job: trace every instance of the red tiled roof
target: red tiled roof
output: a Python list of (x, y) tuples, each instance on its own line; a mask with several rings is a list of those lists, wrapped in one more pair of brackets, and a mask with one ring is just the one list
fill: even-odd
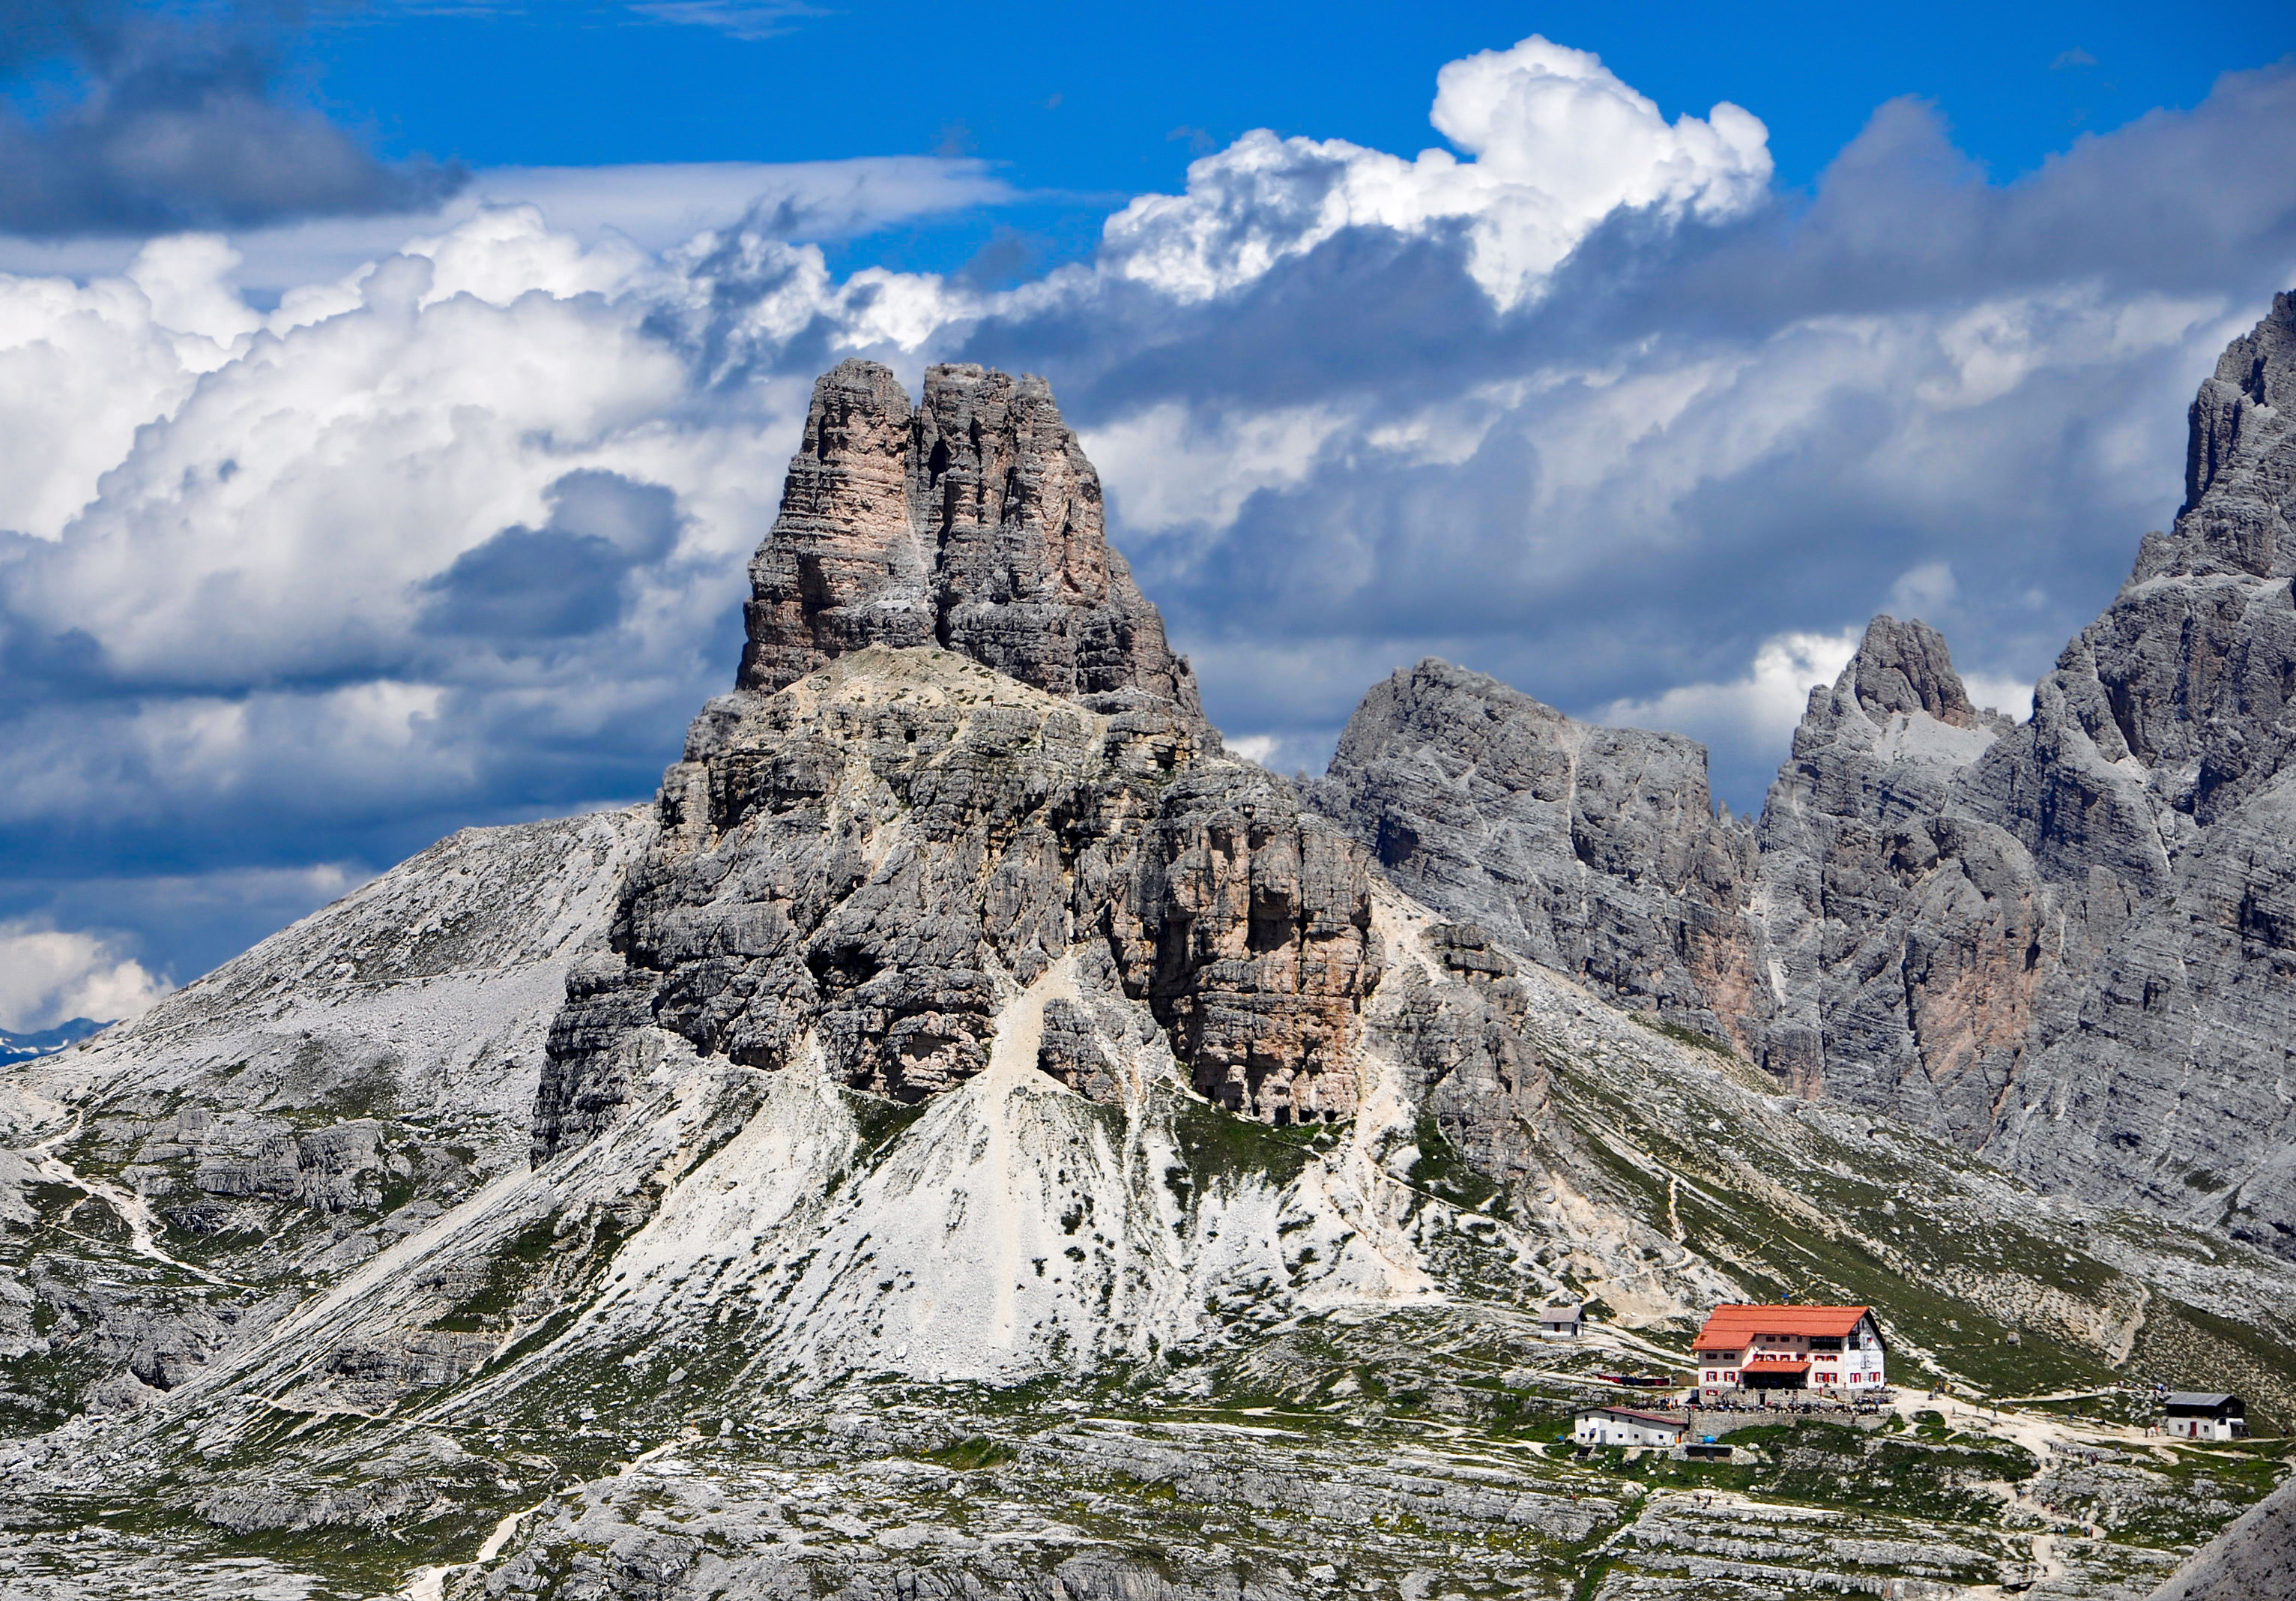
[(1811, 1365), (1808, 1359), (1783, 1353), (1758, 1353), (1748, 1359), (1744, 1366), (1744, 1371), (1751, 1372), (1757, 1369), (1767, 1373), (1796, 1374), (1807, 1372)]
[(1866, 1306), (1758, 1305), (1730, 1303), (1715, 1307), (1693, 1344), (1697, 1351), (1742, 1351), (1756, 1334), (1839, 1336), (1849, 1334), (1872, 1309)]

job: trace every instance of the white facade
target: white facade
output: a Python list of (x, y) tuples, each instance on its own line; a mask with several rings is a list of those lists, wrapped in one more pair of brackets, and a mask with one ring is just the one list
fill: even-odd
[(1582, 1310), (1577, 1305), (1542, 1307), (1537, 1316), (1543, 1337), (1555, 1339), (1577, 1339), (1582, 1329)]
[(1787, 1380), (1782, 1387), (1843, 1391), (1851, 1394), (1877, 1391), (1886, 1383), (1886, 1352), (1878, 1329), (1870, 1315), (1859, 1317), (1852, 1331), (1843, 1336), (1750, 1331), (1743, 1344), (1733, 1349), (1701, 1348), (1694, 1354), (1699, 1388), (1716, 1391), (1744, 1385), (1750, 1370), (1759, 1375), (1767, 1368), (1779, 1375), (1799, 1374), (1799, 1383)]
[(2204, 1417), (2172, 1417), (2165, 1421), (2165, 1431), (2170, 1437), (2202, 1441), (2228, 1441), (2244, 1437), (2244, 1429), (2232, 1420)]
[(1686, 1433), (1686, 1424), (1658, 1414), (1644, 1413), (1628, 1408), (1594, 1408), (1578, 1414), (1574, 1425), (1573, 1440), (1579, 1444), (1671, 1447), (1682, 1441)]

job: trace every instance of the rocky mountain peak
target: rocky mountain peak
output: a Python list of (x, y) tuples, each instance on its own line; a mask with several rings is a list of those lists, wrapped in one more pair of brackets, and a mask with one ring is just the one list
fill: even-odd
[(2233, 341), (2220, 357), (2212, 381), (2234, 384), (2257, 403), (2285, 412), (2296, 402), (2296, 291), (2283, 291), (2275, 295), (2272, 308), (2249, 334)]
[(753, 561), (741, 687), (772, 693), (863, 645), (939, 645), (1062, 698), (1082, 699), (1131, 691), (1176, 704), (1192, 722), (1202, 721), (1192, 671), (1168, 646), (1160, 619), (1107, 541), (1101, 482), (1042, 379), (955, 364), (928, 368), (921, 400), (914, 407), (893, 373), (878, 363), (849, 359), (817, 380), (800, 448), (790, 465), (780, 516)]
[(2296, 618), (2289, 581), (2296, 573), (2296, 292), (2228, 347), (2193, 402), (2186, 505), (2170, 532), (2146, 537), (2130, 582), (2040, 680), (2023, 723), (1975, 707), (1939, 633), (1922, 622), (1877, 617), (1836, 682), (1814, 691), (1749, 845), (1722, 819), (1695, 829), (1648, 826), (1705, 807), (1701, 753), (1653, 751), (1628, 731), (1589, 729), (1502, 686), (1427, 665), (1370, 693), (1312, 800), (1374, 853), (1390, 878), (1417, 899), (1481, 926), (1513, 955), (1563, 969), (1615, 999), (1730, 1041), (1792, 1091), (1926, 1125), (2046, 1188), (2113, 1205), (2137, 1203), (2286, 1256), (2296, 1255), (2296, 1123), (2256, 1088), (2296, 1023), (2285, 975), (2296, 957)]
[(1844, 669), (1843, 680), (1866, 710), (1878, 718), (1918, 711), (1957, 727), (1976, 727), (1980, 717), (1952, 663), (1949, 651), (1942, 636), (1922, 620), (1900, 621), (1884, 613), (1873, 619), (1851, 662)]
[(2296, 534), (2292, 534), (2284, 498), (2296, 476), (2296, 292), (2276, 295), (2272, 309), (2250, 333), (2232, 341), (2190, 406), (2185, 502), (2166, 550), (2152, 541), (2139, 571), (2206, 572), (2226, 566), (2257, 576), (2285, 576), (2296, 568)]

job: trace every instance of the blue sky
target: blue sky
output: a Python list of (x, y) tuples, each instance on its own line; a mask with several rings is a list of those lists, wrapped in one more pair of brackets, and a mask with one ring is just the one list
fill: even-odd
[(475, 166), (832, 160), (859, 155), (965, 153), (992, 161), (1036, 202), (871, 236), (843, 258), (952, 271), (1005, 231), (996, 256), (1038, 267), (1091, 252), (1102, 216), (1135, 193), (1179, 188), (1188, 160), (1255, 127), (1409, 153), (1429, 144), (1427, 89), (1442, 63), (1535, 33), (1593, 52), (1672, 117), (1732, 99), (1765, 119), (1782, 184), (1807, 187), (1884, 101), (1912, 94), (1936, 103), (1962, 148), (2001, 179), (2029, 170), (2083, 132), (2108, 130), (2155, 108), (2195, 105), (2224, 70), (2264, 64), (2296, 47), (2285, 7), (2255, 0), (2196, 10), (2163, 4), (1688, 5), (1414, 4), (1068, 5), (1032, 1), (997, 7), (993, 27), (968, 9), (917, 4), (631, 5), (593, 0), (511, 6), (481, 1), (324, 12), (306, 51), (322, 99), (390, 154), (455, 158)]
[(326, 102), (348, 121), (372, 127), (387, 153), (454, 157), (479, 166), (733, 160), (783, 160), (934, 152), (953, 139), (964, 151), (1009, 164), (1023, 187), (1121, 195), (1178, 185), (1194, 129), (1222, 144), (1257, 126), (1408, 152), (1427, 143), (1428, 86), (1443, 63), (1536, 33), (1595, 53), (1672, 117), (1729, 98), (1764, 116), (1784, 182), (1807, 185), (1883, 101), (1908, 94), (1937, 101), (1964, 148), (2005, 177), (2029, 168), (2081, 131), (2109, 129), (2153, 107), (2196, 104), (2220, 71), (2273, 61), (2292, 45), (2285, 8), (2242, 1), (2205, 9), (2161, 4), (1681, 5), (1414, 4), (1235, 4), (1183, 0), (1152, 7), (1080, 6), (1028, 0), (981, 11), (919, 4), (628, 5), (575, 4), (388, 6), (326, 13), (305, 46)]
[(2221, 346), (2296, 278), (2296, 38), (2282, 8), (1323, 5), (948, 8), (669, 0), (283, 4), (19, 0), (0, 36), (0, 1028), (129, 1010), (453, 828), (641, 800), (735, 659), (742, 562), (768, 525), (813, 375), (838, 359), (976, 360), (1046, 374), (1108, 481), (1112, 528), (1237, 746), (1283, 769), (1317, 767), (1362, 690), (1399, 664), (1440, 653), (1582, 715), (1678, 729), (1709, 742), (1723, 799), (1757, 807), (1802, 698), (1881, 608), (1940, 625), (1982, 697), (2013, 710), (2177, 503), (2184, 406)]

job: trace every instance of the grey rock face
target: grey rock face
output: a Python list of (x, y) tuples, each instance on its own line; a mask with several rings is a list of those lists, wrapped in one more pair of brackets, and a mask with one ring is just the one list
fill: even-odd
[(2166, 891), (2136, 906), (2083, 973), (2027, 1069), (2012, 1086), (1988, 1149), (2003, 1161), (2058, 1190), (2119, 1202), (2133, 1197), (2284, 1253), (2296, 1252), (2296, 1120), (2284, 1090), (2296, 1011), (2286, 990), (2296, 936), (2291, 852), (2296, 852), (2296, 780), (2284, 779), (2206, 829), (2178, 855)]
[(2015, 836), (1955, 805), (1956, 787), (2009, 723), (1972, 707), (1941, 637), (1924, 624), (1877, 617), (1832, 689), (1816, 690), (1761, 817), (1760, 914), (1765, 955), (1778, 1001), (1763, 1035), (1761, 1061), (1801, 1094), (1827, 1094), (1909, 1118), (1973, 1145), (1989, 1130), (1994, 1102), (2019, 1062), (2050, 952), (2035, 866)]
[(0, 1154), (0, 1421), (52, 1420), (78, 1408), (126, 1410), (176, 1390), (310, 1293), (378, 1254), (522, 1159), (545, 1033), (575, 962), (603, 946), (622, 875), (652, 831), (650, 816), (624, 812), (456, 833), (127, 1022), (69, 1049), (11, 1067), (0, 1080), (0, 1137), (31, 1154)]
[[(535, 1159), (586, 1142), (614, 1119), (650, 1066), (647, 1029), (668, 1030), (702, 1055), (771, 1071), (813, 1041), (837, 1082), (908, 1103), (949, 1089), (982, 1070), (1000, 1007), (1080, 940), (1102, 943), (1126, 995), (1148, 1001), (1201, 1088), (1239, 1111), (1270, 1121), (1332, 1117), (1352, 1108), (1354, 1016), (1379, 973), (1367, 909), (1371, 871), (1359, 852), (1260, 768), (1201, 753), (1193, 723), (1168, 703), (1140, 699), (1111, 714), (1058, 701), (947, 652), (868, 647), (771, 696), (745, 691), (713, 702), (663, 786), (661, 846), (629, 881), (613, 949), (573, 973), (536, 1104)], [(1089, 1081), (1095, 1070), (1062, 1012), (1049, 1047), (1055, 1076)]]
[(1406, 969), (1398, 1006), (1382, 1024), (1386, 1044), (1418, 1073), (1420, 1100), (1472, 1169), (1514, 1187), (1535, 1183), (1553, 1154), (1524, 1136), (1527, 1129), (1551, 1133), (1556, 1124), (1547, 1104), (1553, 1069), (1537, 1048), (1520, 970), (1480, 929), (1464, 924), (1438, 924), (1428, 929), (1425, 944), (1440, 965), (1438, 975)]
[(1371, 929), (1370, 866), (1358, 849), (1323, 820), (1303, 814), (1287, 784), (1255, 768), (1220, 762), (1184, 773), (1162, 799), (1129, 894), (1113, 905), (1110, 927), (1130, 994), (1148, 1000), (1200, 1090), (1233, 1112), (1278, 1123), (1332, 1121), (1352, 1113), (1357, 1095), (1352, 1062), (1362, 1006), (1379, 978), (1382, 955)]
[(1312, 788), (1309, 800), (1369, 848), (1400, 889), (1448, 915), (1488, 928), (1519, 954), (1595, 985), (1628, 1005), (1748, 1047), (1767, 1005), (1756, 966), (1750, 909), (1755, 838), (1745, 823), (1716, 813), (1708, 791), (1704, 750), (1681, 736), (1586, 726), (1492, 679), (1430, 659), (1373, 688), (1349, 723), (1325, 778)]
[[(1103, 940), (1125, 995), (1147, 1000), (1201, 1088), (1245, 1114), (1276, 1121), (1341, 1116), (1354, 1106), (1355, 1016), (1379, 976), (1362, 853), (1264, 772), (1221, 759), (1189, 673), (1105, 537), (1098, 480), (1041, 382), (962, 365), (931, 368), (914, 409), (886, 368), (857, 360), (820, 379), (777, 522), (755, 559), (740, 687), (704, 710), (661, 791), (660, 849), (629, 883), (609, 954), (573, 973), (536, 1104), (534, 1160), (586, 1143), (615, 1119), (652, 1063), (648, 1029), (668, 1030), (705, 1056), (774, 1070), (812, 1042), (841, 1084), (910, 1103), (950, 1088), (981, 1071), (998, 1009), (1080, 939)], [(1071, 1008), (1053, 1014), (1046, 1071), (1082, 1089), (1099, 1073)]]
[(2038, 1021), (2030, 1061), (2006, 1095), (1989, 1148), (2040, 1181), (2095, 1197), (2139, 1198), (2285, 1253), (2296, 1252), (2296, 1113), (2273, 1085), (2285, 1075), (2296, 1004), (2284, 976), (2296, 963), (2296, 927), (2286, 914), (2296, 893), (2296, 613), (2289, 591), (2296, 561), (2286, 504), (2296, 481), (2296, 437), (2286, 407), (2296, 396), (2296, 299), (2282, 294), (2258, 329), (2229, 349), (2193, 406), (2186, 505), (2169, 535), (2148, 537), (2131, 579), (2106, 613), (2073, 643), (2036, 694), (2035, 714), (1972, 775), (1968, 801), (2020, 836), (2059, 902), (2068, 969)]
[(1160, 617), (1137, 589), (1121, 556), (1106, 543), (1101, 483), (1041, 379), (953, 365), (928, 368), (921, 403), (913, 408), (892, 373), (873, 362), (849, 360), (817, 381), (800, 452), (792, 459), (775, 528), (753, 561), (742, 688), (768, 692), (784, 687), (840, 654), (870, 644), (948, 648), (1054, 694), (1077, 698), (1132, 690), (1173, 704), (1192, 721), (1202, 721), (1192, 672), (1167, 646)]
[(663, 787), (661, 847), (632, 879), (614, 933), (615, 950), (576, 972), (553, 1035), (534, 1127), (537, 1160), (594, 1137), (628, 1099), (630, 1074), (648, 1068), (641, 1031), (655, 1024), (740, 1065), (779, 1069), (810, 1039), (825, 1053), (832, 1077), (857, 1089), (913, 1102), (979, 1072), (997, 1008), (1090, 928), (1123, 883), (1160, 780), (1194, 752), (1187, 727), (1172, 718), (1100, 715), (1045, 696), (946, 652), (871, 647), (774, 695), (740, 692), (705, 710)]
[[(1901, 622), (1884, 614), (1872, 621), (1849, 669), (1856, 703), (1875, 720), (1918, 712), (1953, 727), (1973, 729), (1987, 720), (1972, 703), (1941, 635), (1918, 620)], [(1997, 717), (1993, 720), (2005, 729), (2010, 723)]]
[(1507, 950), (1580, 978), (1624, 1005), (1726, 1041), (1803, 1095), (1830, 1094), (1980, 1143), (1990, 1129), (1995, 1102), (2021, 1059), (2052, 954), (2045, 946), (2050, 895), (2021, 840), (1954, 800), (1972, 766), (2013, 725), (1972, 705), (1940, 636), (1923, 623), (1878, 617), (1834, 686), (1816, 692), (1758, 827), (1718, 813), (1709, 799), (1702, 750), (1679, 736), (1588, 727), (1482, 677), (1430, 661), (1374, 688), (1354, 717), (1313, 800), (1374, 850), (1390, 877), (1422, 901), (1487, 929)]
[(2296, 1030), (2296, 541), (2287, 508), (2296, 476), (2296, 298), (2283, 294), (2258, 329), (2231, 346), (2192, 407), (2186, 503), (2169, 534), (2147, 536), (2128, 585), (2037, 687), (2030, 720), (2018, 725), (1973, 706), (1939, 635), (1923, 624), (1878, 617), (1837, 683), (1814, 694), (1754, 836), (1708, 814), (1702, 759), (1685, 741), (1587, 727), (1488, 681), (1429, 662), (1371, 692), (1312, 799), (1370, 848), (1399, 886), (1453, 915), (1481, 923), (1508, 949), (1583, 978), (1616, 998), (1727, 1039), (1793, 1089), (1907, 1118), (1997, 1156), (2042, 1185), (2112, 1203), (2137, 1200), (2284, 1252), (2296, 1252), (2296, 1113), (2282, 1092)]
[(2190, 411), (2185, 502), (2176, 530), (2180, 541), (2236, 571), (2254, 576), (2284, 575), (2296, 558), (2286, 506), (2291, 434), (2296, 431), (2296, 291), (2276, 296), (2272, 310), (2251, 333), (2229, 345), (2211, 378), (2204, 382)]

